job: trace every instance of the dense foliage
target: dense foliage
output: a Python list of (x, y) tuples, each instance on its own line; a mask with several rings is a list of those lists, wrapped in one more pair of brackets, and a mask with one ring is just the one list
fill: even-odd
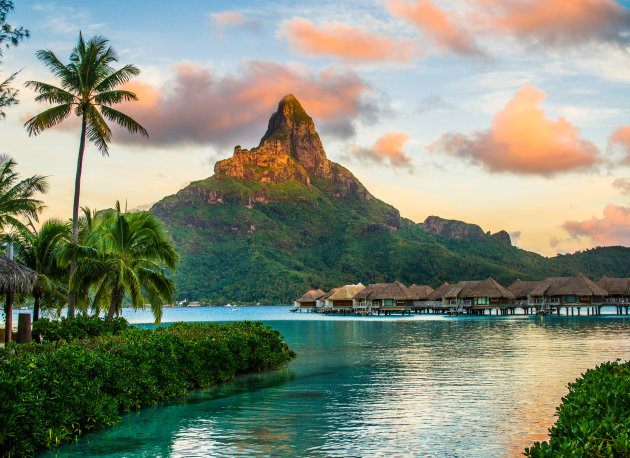
[[(394, 208), (377, 199), (367, 199), (336, 197), (326, 181), (313, 179), (309, 188), (296, 182), (276, 183), (249, 182), (215, 176), (192, 184), (178, 194), (165, 198), (150, 210), (165, 223), (182, 258), (175, 278), (179, 299), (208, 300), (217, 303), (232, 301), (271, 303), (289, 303), (313, 286), (326, 290), (347, 283), (401, 281), (406, 284), (428, 284), (435, 287), (445, 281), (451, 282), (492, 277), (506, 286), (518, 278), (525, 280), (582, 273), (595, 279), (602, 275), (615, 276), (630, 276), (630, 264), (618, 262), (630, 255), (630, 249), (619, 247), (595, 249), (581, 254), (549, 258), (517, 248), (491, 237), (480, 240), (454, 240), (427, 232), (422, 226), (400, 217)], [(222, 203), (209, 206), (207, 199), (220, 195)]]
[(123, 318), (116, 318), (109, 322), (97, 317), (88, 317), (81, 315), (71, 318), (62, 317), (60, 321), (43, 318), (33, 323), (33, 336), (47, 342), (55, 342), (61, 340), (65, 340), (82, 339), (107, 335), (115, 335), (125, 330), (129, 327), (127, 320)]
[(621, 457), (630, 456), (630, 363), (608, 362), (586, 372), (579, 380), (569, 384), (569, 393), (564, 397), (556, 413), (558, 420), (550, 430), (550, 440), (546, 442), (538, 442), (531, 447), (525, 450), (525, 455), (532, 457), (566, 457), (570, 456), (591, 457)]
[(65, 442), (69, 442), (86, 432), (114, 425), (120, 420), (121, 413), (185, 394), (190, 390), (229, 380), (239, 373), (277, 367), (289, 361), (294, 355), (282, 341), (278, 332), (259, 323), (242, 322), (229, 324), (181, 323), (153, 330), (130, 328), (120, 334), (80, 340), (12, 346), (0, 350), (0, 397), (3, 401), (0, 419), (0, 448), (4, 456), (31, 454), (43, 448), (53, 448)]

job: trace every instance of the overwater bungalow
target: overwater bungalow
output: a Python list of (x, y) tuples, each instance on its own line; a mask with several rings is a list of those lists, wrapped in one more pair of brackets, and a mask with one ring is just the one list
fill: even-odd
[(413, 301), (414, 295), (410, 292), (406, 286), (396, 280), (394, 283), (388, 283), (374, 284), (370, 285), (356, 295), (353, 300), (354, 310), (358, 312), (368, 313), (375, 310), (379, 315), (382, 312), (386, 314), (395, 313), (404, 313), (410, 310), (409, 304)]
[(439, 311), (445, 308), (444, 301), (444, 294), (450, 289), (452, 285), (447, 282), (445, 282), (437, 288), (428, 295), (428, 300), (425, 305), (435, 312)]
[(509, 309), (514, 299), (514, 295), (508, 290), (491, 278), (481, 281), (461, 281), (456, 284), (452, 285), (442, 293), (442, 298), (444, 306), (450, 306), (453, 312), (462, 313), (466, 310), (472, 313), (478, 313), (483, 314), (485, 310), (500, 309), (504, 312)]
[(612, 305), (619, 307), (626, 307), (630, 306), (630, 278), (609, 278), (605, 275), (596, 284), (604, 289), (608, 292), (605, 298), (605, 304)]
[(310, 311), (316, 308), (316, 301), (327, 293), (318, 288), (310, 290), (302, 296), (296, 299), (294, 303), (295, 305), (295, 309), (300, 311), (305, 310)]
[(327, 299), (331, 304), (330, 310), (334, 313), (338, 312), (347, 313), (353, 311), (353, 297), (365, 288), (364, 284), (359, 283), (359, 284), (346, 285), (340, 288)]
[(333, 288), (318, 299), (316, 301), (316, 311), (319, 312), (323, 312), (331, 308), (332, 304), (329, 300), (330, 296), (340, 289), (341, 288)]
[(506, 288), (515, 296), (514, 305), (523, 309), (525, 313), (529, 313), (532, 310), (540, 308), (544, 305), (544, 298), (543, 293), (546, 288), (542, 288), (544, 285), (544, 281), (523, 281), (518, 279)]

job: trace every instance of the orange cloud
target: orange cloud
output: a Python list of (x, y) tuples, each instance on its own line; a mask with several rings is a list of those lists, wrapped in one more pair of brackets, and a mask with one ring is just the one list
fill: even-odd
[(613, 0), (467, 0), (468, 10), (449, 11), (441, 8), (429, 0), (388, 0), (386, 6), (390, 13), (411, 23), (428, 39), (434, 42), (440, 52), (452, 52), (463, 57), (474, 57), (483, 56), (484, 52), (476, 42), (483, 38), (500, 39), (510, 36), (519, 40), (546, 46), (561, 45), (574, 45), (581, 42), (593, 40), (617, 42), (627, 44), (630, 25), (630, 11)]
[(132, 82), (127, 87), (136, 92), (141, 101), (127, 103), (121, 106), (121, 111), (130, 114), (148, 130), (150, 136), (149, 141), (128, 135), (121, 130), (116, 132), (116, 140), (166, 146), (174, 144), (212, 144), (220, 146), (232, 146), (237, 143), (254, 142), (260, 138), (268, 119), (281, 97), (289, 93), (295, 94), (309, 114), (317, 120), (319, 130), (340, 137), (347, 137), (354, 134), (353, 122), (367, 112), (371, 117), (381, 109), (369, 99), (371, 88), (354, 72), (341, 73), (329, 69), (316, 73), (305, 68), (268, 62), (252, 61), (245, 63), (239, 74), (217, 75), (211, 68), (192, 62), (182, 62), (174, 66), (174, 75), (163, 87), (157, 88), (146, 83)]
[(626, 178), (620, 178), (615, 180), (614, 180), (612, 184), (612, 187), (618, 190), (621, 194), (630, 195), (630, 179)]
[(417, 0), (410, 3), (406, 0), (389, 0), (386, 4), (389, 11), (392, 15), (400, 17), (410, 22), (420, 29), (425, 36), (434, 42), (440, 52), (444, 53), (450, 51), (462, 56), (480, 56), (484, 54), (477, 46), (474, 35), (467, 30), (462, 19), (457, 14), (443, 10), (428, 0)]
[(258, 29), (260, 25), (260, 21), (256, 19), (246, 19), (242, 12), (226, 11), (221, 13), (213, 13), (209, 15), (214, 19), (217, 29), (224, 30), (231, 27), (245, 27), (249, 29)]
[(609, 143), (614, 146), (616, 146), (624, 153), (626, 157), (621, 161), (623, 164), (630, 165), (630, 126), (619, 126), (613, 133), (609, 138)]
[(630, 16), (627, 9), (612, 0), (531, 0), (526, 2), (511, 0), (477, 0), (476, 3), (481, 7), (486, 16), (478, 17), (476, 22), (482, 27), (491, 27), (511, 33), (517, 36), (546, 44), (569, 44), (588, 39), (610, 39), (617, 40), (622, 39), (623, 29), (630, 25)]
[(444, 152), (452, 156), (465, 158), (475, 163), (482, 163), (490, 172), (507, 172), (547, 176), (578, 169), (585, 169), (593, 166), (600, 161), (598, 148), (591, 142), (580, 138), (580, 130), (561, 116), (555, 121), (548, 118), (544, 110), (538, 106), (545, 99), (545, 93), (534, 87), (531, 83), (526, 83), (515, 95), (500, 112), (495, 115), (490, 129), (473, 133), (469, 135), (449, 132), (428, 147), (431, 152)]
[(381, 136), (371, 147), (367, 148), (361, 147), (353, 144), (350, 148), (350, 154), (354, 159), (363, 160), (379, 164), (389, 163), (389, 165), (395, 168), (405, 168), (412, 172), (413, 168), (411, 158), (402, 151), (404, 144), (409, 140), (409, 136), (403, 132), (388, 132)]
[(395, 41), (385, 36), (369, 32), (340, 23), (324, 23), (321, 28), (316, 27), (312, 22), (305, 18), (297, 17), (289, 21), (285, 21), (283, 25), (284, 29), (281, 33), (289, 38), (294, 49), (300, 52), (317, 56), (334, 56), (349, 60), (372, 61), (390, 60), (401, 61), (408, 61), (418, 53), (412, 40), (403, 39)]
[(610, 204), (605, 207), (603, 214), (603, 218), (593, 218), (589, 220), (579, 222), (575, 221), (566, 221), (563, 226), (574, 238), (585, 237), (589, 238), (594, 244), (603, 246), (612, 245), (630, 245), (630, 208), (623, 207)]

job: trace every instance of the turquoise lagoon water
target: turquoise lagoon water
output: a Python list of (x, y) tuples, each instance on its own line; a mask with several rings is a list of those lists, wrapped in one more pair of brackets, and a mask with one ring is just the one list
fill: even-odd
[[(229, 307), (165, 309), (164, 321), (228, 321), (240, 319), (261, 320), (279, 330), (299, 356), (284, 369), (240, 377), (233, 382), (197, 392), (175, 400), (125, 415), (119, 426), (94, 433), (44, 456), (140, 457), (247, 456), (446, 456), (517, 456), (532, 442), (545, 439), (561, 397), (567, 393), (566, 385), (587, 369), (607, 360), (630, 360), (630, 318), (608, 316), (592, 317), (449, 317), (435, 316), (389, 317), (326, 317), (288, 312), (288, 307), (243, 307), (233, 311)], [(136, 324), (152, 322), (150, 313), (125, 311), (123, 315)]]

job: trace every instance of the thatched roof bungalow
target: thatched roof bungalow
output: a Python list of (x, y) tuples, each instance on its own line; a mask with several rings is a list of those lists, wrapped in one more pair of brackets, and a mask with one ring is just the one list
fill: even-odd
[(444, 294), (449, 291), (452, 285), (451, 285), (447, 282), (445, 282), (429, 294), (428, 297), (429, 301), (439, 302), (443, 302), (444, 300)]
[(338, 290), (327, 299), (332, 303), (332, 310), (351, 310), (353, 305), (353, 298), (360, 292), (365, 289), (364, 285), (360, 283), (357, 284), (347, 285), (337, 289)]
[(373, 308), (377, 308), (381, 310), (398, 310), (407, 306), (410, 301), (413, 301), (413, 295), (404, 284), (397, 281), (393, 283), (389, 283), (370, 285), (368, 287), (373, 286), (367, 295), (366, 299), (370, 301)]
[(508, 287), (514, 294), (517, 299), (527, 299), (528, 305), (562, 305), (597, 304), (602, 303), (608, 293), (606, 289), (592, 281), (580, 273), (577, 277), (550, 277), (540, 281), (525, 282), (518, 280)]
[(300, 297), (296, 299), (296, 303), (300, 308), (304, 309), (304, 308), (308, 309), (312, 308), (316, 306), (316, 301), (326, 294), (325, 292), (320, 289), (312, 289)]
[(462, 305), (474, 308), (490, 308), (506, 304), (514, 299), (514, 295), (507, 289), (491, 278), (481, 281), (461, 281), (445, 290), (442, 295), (444, 303)]
[(330, 296), (340, 289), (341, 288), (333, 288), (327, 292), (322, 296), (318, 299), (316, 301), (316, 306), (318, 309), (322, 308), (326, 308), (330, 306), (331, 304), (329, 300), (328, 300)]
[[(428, 301), (430, 295), (434, 290), (430, 286), (424, 285), (420, 285), (412, 284), (408, 289), (412, 296), (413, 302)], [(413, 305), (418, 305), (417, 303)]]
[(604, 275), (596, 284), (607, 291), (606, 300), (607, 303), (620, 304), (626, 304), (630, 303), (630, 278), (609, 278)]

